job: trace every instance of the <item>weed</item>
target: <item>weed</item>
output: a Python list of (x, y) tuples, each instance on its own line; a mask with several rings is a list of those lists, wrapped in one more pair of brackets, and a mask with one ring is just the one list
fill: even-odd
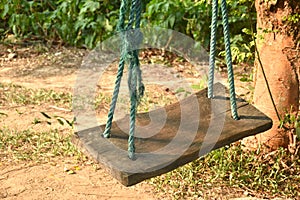
[(199, 90), (203, 89), (207, 86), (208, 78), (205, 74), (201, 80), (200, 78), (199, 84), (195, 84), (191, 86), (192, 88), (193, 89), (197, 91), (198, 90)]
[[(145, 91), (144, 97), (142, 98), (138, 108), (138, 112), (148, 112), (153, 109), (156, 109), (163, 106), (171, 104), (177, 101), (175, 94), (167, 90), (169, 89), (166, 89), (165, 91), (163, 87), (161, 87), (153, 85), (148, 85)], [(151, 92), (148, 91), (153, 91)]]
[(94, 102), (95, 109), (99, 109), (100, 108), (104, 106), (102, 105), (108, 105), (111, 101), (111, 97), (108, 96), (103, 94), (104, 93), (98, 93), (98, 94), (95, 99)]
[[(52, 116), (51, 116), (48, 114), (44, 112), (39, 112), (47, 119), (46, 123), (50, 125), (52, 124), (50, 120), (53, 119), (55, 119), (59, 124), (63, 126), (64, 124), (65, 126), (65, 123), (68, 125), (72, 128), (74, 128), (74, 124), (76, 120), (75, 116), (72, 120), (69, 120), (65, 118), (66, 117), (56, 115)], [(34, 122), (41, 123), (42, 121), (41, 122), (38, 118), (37, 122), (35, 118)], [(37, 123), (33, 123), (35, 124)]]
[(291, 111), (286, 113), (280, 122), (280, 127), (287, 127), (292, 130), (295, 134), (298, 140), (300, 141), (300, 116), (292, 112), (292, 108)]
[(5, 38), (5, 36), (12, 34), (17, 37), (26, 38), (38, 39), (42, 41), (50, 41), (62, 42), (73, 45), (84, 46), (91, 48), (95, 46), (99, 41), (104, 39), (111, 35), (114, 26), (116, 26), (119, 6), (119, 1), (100, 1), (100, 2), (92, 0), (72, 1), (57, 1), (51, 0), (39, 2), (35, 1), (13, 0), (5, 0), (0, 2), (0, 16), (3, 21), (0, 26), (0, 39)]
[[(219, 187), (230, 187), (232, 193), (234, 189), (241, 188), (249, 194), (247, 195), (266, 198), (279, 197), (299, 197), (300, 193), (300, 153), (292, 156), (286, 149), (280, 149), (274, 152), (268, 154), (259, 151), (246, 153), (242, 149), (241, 145), (232, 145), (211, 152), (208, 155), (166, 174), (150, 179), (149, 183), (153, 184), (160, 192), (171, 194), (175, 199), (182, 199), (194, 197), (202, 197), (206, 195), (207, 188), (213, 186), (212, 190)], [(242, 195), (244, 193), (236, 195)]]
[(6, 113), (2, 112), (0, 112), (0, 116), (6, 116), (7, 118), (8, 115)]
[(0, 83), (0, 105), (40, 105), (46, 103), (52, 103), (61, 106), (69, 108), (71, 107), (72, 98), (72, 94), (70, 93), (61, 92), (57, 92), (53, 90), (45, 89), (31, 89), (21, 86), (13, 84), (4, 84)]
[(78, 160), (82, 160), (84, 157), (71, 142), (71, 132), (67, 134), (62, 134), (57, 130), (51, 130), (43, 132), (37, 132), (30, 129), (22, 131), (15, 131), (4, 128), (0, 130), (0, 148), (1, 152), (0, 157), (0, 162), (11, 161), (9, 160), (18, 161), (24, 161), (45, 162), (54, 157), (73, 157)]

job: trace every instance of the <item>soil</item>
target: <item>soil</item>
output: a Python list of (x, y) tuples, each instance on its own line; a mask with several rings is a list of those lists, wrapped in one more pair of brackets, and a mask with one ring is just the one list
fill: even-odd
[[(150, 186), (144, 183), (131, 187), (125, 187), (109, 176), (102, 167), (88, 160), (80, 166), (80, 170), (76, 170), (75, 174), (66, 173), (66, 168), (71, 168), (77, 164), (72, 159), (67, 160), (63, 158), (46, 163), (39, 164), (34, 162), (13, 162), (0, 163), (0, 199), (89, 199), (156, 199), (155, 194)], [(58, 91), (71, 92), (76, 78), (76, 72), (80, 66), (83, 57), (84, 57), (88, 51), (84, 50), (60, 47), (56, 49), (47, 49), (43, 53), (36, 47), (14, 47), (0, 46), (0, 77), (1, 83), (11, 83), (35, 89), (42, 88), (51, 89)], [(68, 119), (72, 119), (73, 113), (69, 109), (52, 105), (12, 106), (1, 106), (1, 111), (7, 115), (0, 117), (1, 127), (8, 127), (12, 130), (24, 130), (32, 128), (37, 131), (57, 128), (62, 132), (69, 131), (70, 127), (62, 126), (58, 123), (52, 123), (51, 126), (44, 123), (34, 124), (32, 123), (35, 118), (41, 118), (41, 111), (42, 111), (52, 116), (56, 115), (63, 116)]]
[(79, 200), (89, 199), (156, 199), (150, 187), (145, 184), (140, 184), (133, 187), (125, 187), (120, 184), (109, 176), (104, 170), (100, 168), (96, 170), (92, 165), (84, 165), (81, 169), (76, 171), (76, 174), (67, 174), (64, 169), (66, 164), (58, 161), (57, 163), (50, 163), (37, 165), (21, 164), (14, 166), (10, 166), (2, 167), (0, 175), (0, 199), (6, 199), (10, 200), (15, 199), (40, 199), (38, 200), (47, 199), (81, 199)]
[[(26, 200), (31, 199), (158, 199), (160, 198), (151, 185), (144, 182), (131, 187), (125, 187), (112, 178), (102, 167), (89, 160), (81, 164), (77, 167), (78, 164), (73, 160), (69, 158), (58, 158), (46, 163), (26, 162), (10, 162), (0, 163), (0, 199), (22, 199)], [(51, 89), (58, 91), (71, 92), (73, 88), (76, 78), (76, 74), (81, 64), (82, 59), (88, 54), (87, 50), (62, 47), (52, 47), (49, 49), (43, 46), (26, 47), (18, 46), (0, 46), (0, 82), (17, 84), (29, 88), (42, 88)], [(0, 111), (6, 114), (5, 116), (0, 115), (0, 123), (2, 127), (8, 127), (12, 130), (24, 130), (30, 128), (37, 130), (45, 130), (57, 128), (60, 132), (69, 131), (71, 128), (67, 126), (62, 126), (58, 123), (52, 123), (50, 126), (44, 123), (33, 124), (34, 118), (41, 118), (41, 111), (45, 112), (49, 114), (63, 116), (68, 119), (72, 119), (74, 114), (68, 107), (59, 107), (49, 104), (44, 105), (20, 106), (1, 106)], [(177, 80), (180, 87), (180, 77), (183, 77), (191, 83), (199, 83), (200, 74), (193, 73), (192, 67), (177, 65), (174, 73), (169, 77)], [(109, 71), (103, 76), (102, 85), (104, 91), (111, 93), (112, 88), (115, 75), (115, 70), (111, 71)], [(159, 77), (166, 78), (163, 72), (159, 73), (150, 68), (143, 73)], [(76, 167), (76, 174), (68, 174), (65, 169)], [(104, 123), (107, 112), (101, 112), (100, 117)], [(164, 91), (168, 93), (170, 88), (165, 87)], [(165, 195), (162, 199), (169, 199)]]

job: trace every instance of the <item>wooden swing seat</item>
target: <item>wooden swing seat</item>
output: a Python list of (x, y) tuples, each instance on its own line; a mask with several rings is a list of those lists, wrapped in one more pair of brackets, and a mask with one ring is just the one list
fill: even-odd
[[(214, 85), (214, 92), (215, 96), (212, 100), (207, 98), (207, 89), (201, 90), (195, 94), (198, 102), (199, 108), (198, 116), (193, 115), (195, 108), (191, 107), (193, 99), (189, 97), (179, 102), (164, 107), (166, 118), (161, 118), (161, 113), (156, 116), (157, 110), (151, 111), (148, 113), (138, 113), (136, 117), (136, 124), (144, 126), (142, 134), (137, 127), (135, 144), (136, 148), (136, 160), (130, 160), (127, 155), (127, 147), (128, 131), (119, 127), (129, 127), (129, 115), (121, 119), (113, 122), (111, 132), (111, 138), (107, 139), (102, 137), (102, 133), (105, 128), (105, 124), (100, 126), (77, 132), (74, 138), (74, 142), (88, 154), (98, 162), (103, 164), (111, 174), (115, 178), (125, 186), (130, 186), (138, 183), (146, 179), (157, 176), (175, 169), (204, 155), (213, 150), (230, 144), (245, 137), (253, 135), (267, 130), (272, 127), (272, 120), (244, 100), (238, 97), (237, 102), (239, 120), (233, 120), (231, 116), (230, 105), (230, 101), (228, 95), (228, 91), (222, 84), (218, 83)], [(184, 126), (181, 126), (182, 122), (182, 109), (189, 113), (184, 115), (185, 119)], [(165, 119), (164, 125), (157, 131), (154, 127)], [(189, 126), (193, 130), (196, 124), (196, 131), (190, 131)], [(215, 105), (215, 109), (210, 108)], [(211, 124), (213, 120), (216, 124)], [(181, 132), (178, 134), (179, 128)]]

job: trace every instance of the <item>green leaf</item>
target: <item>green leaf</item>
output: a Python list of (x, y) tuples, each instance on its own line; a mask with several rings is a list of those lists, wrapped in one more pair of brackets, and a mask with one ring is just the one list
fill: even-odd
[(195, 84), (191, 85), (191, 88), (195, 90), (200, 90), (201, 88), (202, 87), (198, 84), (199, 85), (193, 85)]
[(172, 17), (171, 15), (168, 19), (170, 27), (173, 28), (175, 23), (175, 16), (173, 15)]
[(49, 119), (51, 119), (51, 117), (47, 114), (44, 112), (40, 112), (43, 116)]
[(24, 112), (22, 112), (17, 109), (14, 110), (20, 115), (24, 114), (22, 113)]
[(242, 82), (249, 82), (250, 81), (247, 77), (243, 77), (239, 80)]
[(253, 34), (251, 30), (247, 28), (243, 28), (242, 31), (244, 33), (248, 35), (252, 36)]
[(86, 1), (83, 6), (81, 10), (80, 8), (80, 12), (79, 15), (84, 14), (82, 13), (87, 13), (88, 11), (92, 12), (92, 13), (96, 11), (100, 6), (99, 2), (95, 2), (90, 0), (88, 1)]
[(6, 113), (0, 112), (0, 115), (8, 116)]
[(300, 139), (300, 127), (297, 127), (296, 130), (296, 134), (299, 141)]
[(1, 16), (2, 18), (3, 20), (9, 11), (9, 6), (10, 5), (6, 4), (4, 5), (4, 9)]
[(186, 90), (183, 88), (181, 87), (177, 89), (176, 92), (177, 93), (185, 92)]
[(61, 118), (57, 118), (57, 121), (62, 125), (64, 125), (64, 123), (62, 119)]
[(34, 118), (34, 121), (31, 123), (36, 124), (42, 123), (41, 122), (38, 118)]
[(73, 127), (75, 120), (76, 122), (76, 117), (74, 117), (72, 121), (66, 120), (65, 118), (65, 120), (68, 124), (69, 126)]

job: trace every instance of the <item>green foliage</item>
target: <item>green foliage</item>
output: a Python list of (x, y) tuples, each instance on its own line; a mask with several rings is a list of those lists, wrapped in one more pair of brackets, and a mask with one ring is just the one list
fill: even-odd
[(192, 37), (196, 40), (200, 41), (204, 43), (207, 48), (208, 44), (209, 46), (210, 20), (211, 4), (207, 4), (205, 0), (201, 0), (195, 2), (191, 0), (186, 1), (176, 0), (171, 0), (169, 1), (165, 0), (161, 1), (157, 0), (151, 0), (147, 5), (143, 23), (158, 26), (175, 30), (188, 35)]
[[(63, 126), (63, 125), (67, 124), (68, 125), (72, 128), (74, 128), (74, 124), (76, 120), (76, 117), (75, 117), (71, 120), (66, 119), (65, 117), (56, 115), (52, 116), (51, 116), (48, 114), (44, 112), (40, 112), (46, 119), (46, 123), (50, 125), (52, 124), (50, 120), (53, 119), (55, 119), (59, 124)], [(33, 124), (36, 124), (41, 123), (43, 122), (38, 119), (35, 119)]]
[(21, 131), (15, 131), (4, 128), (0, 128), (0, 150), (3, 156), (0, 157), (0, 162), (7, 162), (12, 160), (17, 161), (23, 160), (24, 161), (46, 162), (50, 159), (54, 157), (73, 157), (81, 161), (84, 157), (80, 151), (73, 145), (71, 141), (72, 137), (71, 133), (63, 135), (57, 130), (53, 130), (41, 132), (35, 131), (30, 129)]
[(69, 108), (71, 107), (72, 97), (71, 93), (57, 92), (53, 90), (41, 89), (31, 89), (23, 87), (19, 85), (11, 84), (4, 84), (0, 83), (0, 106), (3, 105), (39, 105), (47, 103), (51, 103), (55, 105)]
[(284, 115), (285, 116), (281, 119), (280, 124), (281, 129), (283, 127), (288, 128), (292, 130), (296, 136), (299, 142), (300, 140), (300, 117), (299, 115), (292, 112), (289, 112)]
[[(215, 199), (217, 194), (225, 195), (228, 190), (233, 197), (244, 197), (245, 193), (240, 191), (247, 191), (248, 195), (267, 199), (277, 197), (299, 197), (300, 185), (299, 186), (300, 176), (300, 152), (292, 154), (286, 150), (282, 149), (269, 153), (264, 153), (258, 150), (255, 152), (244, 152), (241, 145), (233, 145), (230, 147), (226, 147), (213, 151), (204, 157), (168, 173), (152, 179), (149, 182), (153, 184), (160, 192), (170, 195), (175, 199)], [(219, 188), (226, 188), (220, 192)]]
[(297, 13), (292, 15), (286, 16), (283, 18), (283, 21), (287, 21), (287, 22), (296, 24), (297, 23), (300, 21), (300, 14)]
[[(173, 29), (186, 34), (198, 41), (207, 49), (209, 49), (211, 14), (211, 1), (207, 0), (189, 0), (185, 1), (179, 0), (165, 0), (161, 1), (157, 0), (151, 0), (147, 5), (146, 11), (144, 15), (144, 19), (143, 24), (150, 24), (156, 26)], [(254, 59), (254, 47), (252, 42), (251, 44), (252, 36), (242, 31), (245, 28), (249, 30), (253, 27), (255, 27), (256, 17), (254, 5), (252, 0), (228, 0), (229, 20), (231, 37), (233, 61), (237, 63), (250, 61)], [(217, 43), (218, 50), (221, 52), (219, 56), (224, 57), (224, 47), (222, 27), (221, 25), (222, 21), (221, 15), (219, 10), (218, 40)]]
[[(104, 40), (113, 34), (117, 23), (119, 10), (119, 1), (98, 0), (53, 0), (37, 1), (15, 0), (5, 0), (0, 3), (0, 16), (3, 22), (0, 26), (0, 38), (4, 38), (11, 34), (21, 38), (37, 39), (49, 42), (62, 42), (69, 45), (85, 46), (89, 48), (93, 47), (99, 42)], [(142, 23), (143, 26), (152, 25), (176, 30), (187, 35), (200, 42), (207, 50), (209, 49), (211, 9), (211, 0), (205, 0), (148, 0), (143, 2), (145, 7)], [(229, 19), (232, 42), (233, 61), (236, 63), (253, 60), (253, 47), (250, 36), (241, 30), (245, 28), (249, 29), (254, 26), (256, 20), (255, 9), (252, 0), (227, 0), (229, 12)], [(221, 23), (222, 19), (219, 11), (218, 39), (217, 46), (221, 57), (223, 57), (224, 43)], [(294, 17), (293, 20), (299, 19)]]
[(195, 90), (200, 90), (204, 89), (207, 85), (208, 80), (208, 76), (204, 75), (206, 76), (204, 76), (200, 79), (199, 84), (195, 84), (191, 85), (191, 88)]
[(0, 34), (2, 39), (9, 34), (13, 34), (18, 37), (25, 38), (31, 38), (36, 37), (41, 40), (52, 41), (60, 41), (70, 45), (85, 46), (91, 48), (98, 42), (105, 39), (111, 35), (113, 28), (116, 24), (118, 13), (119, 1), (110, 1), (104, 0), (100, 1), (92, 0), (54, 0), (38, 1), (16, 0), (5, 0), (0, 3), (0, 16), (4, 23), (0, 25)]

